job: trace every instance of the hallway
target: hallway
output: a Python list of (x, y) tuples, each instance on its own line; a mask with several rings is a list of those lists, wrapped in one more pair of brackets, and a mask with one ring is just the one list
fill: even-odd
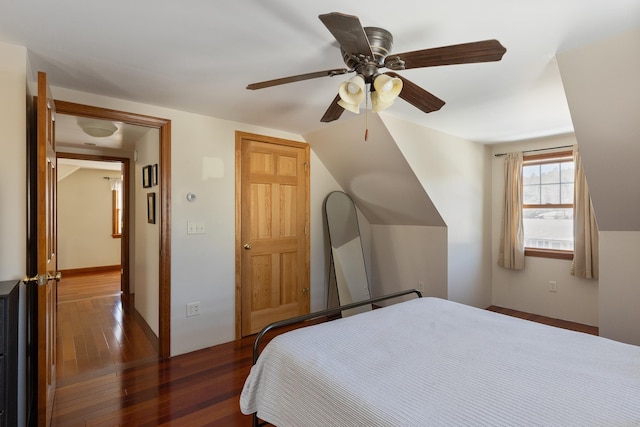
[(134, 298), (130, 296), (130, 302), (123, 303), (120, 291), (120, 272), (106, 272), (95, 274), (63, 277), (58, 286), (57, 325), (57, 383), (61, 386), (116, 370), (143, 361), (153, 360), (157, 358), (157, 340), (145, 323), (133, 308)]

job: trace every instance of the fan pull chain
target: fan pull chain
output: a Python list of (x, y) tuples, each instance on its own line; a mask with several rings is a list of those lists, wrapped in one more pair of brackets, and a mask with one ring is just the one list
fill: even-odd
[(365, 96), (365, 128), (364, 141), (367, 142), (368, 138), (368, 103), (369, 97), (367, 96)]

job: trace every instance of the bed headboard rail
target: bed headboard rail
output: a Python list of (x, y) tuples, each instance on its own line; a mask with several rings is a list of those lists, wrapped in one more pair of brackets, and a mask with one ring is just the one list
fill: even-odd
[(333, 308), (323, 310), (292, 318), (272, 323), (264, 327), (258, 334), (254, 342), (253, 351), (253, 364), (256, 364), (260, 351), (260, 344), (263, 337), (269, 331), (279, 328), (307, 321), (323, 317), (328, 317), (336, 315), (343, 311), (370, 304), (373, 304), (387, 300), (397, 298), (408, 295), (416, 294), (419, 299), (423, 296), (418, 289), (410, 289), (365, 300)]

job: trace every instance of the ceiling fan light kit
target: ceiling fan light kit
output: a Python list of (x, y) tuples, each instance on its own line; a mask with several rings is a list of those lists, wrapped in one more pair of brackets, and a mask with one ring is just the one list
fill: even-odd
[[(376, 27), (362, 27), (358, 17), (337, 12), (327, 13), (318, 17), (339, 43), (343, 60), (348, 68), (327, 70), (271, 80), (247, 85), (247, 89), (258, 89), (315, 78), (355, 72), (357, 75), (339, 85), (338, 93), (321, 119), (322, 122), (330, 122), (339, 119), (345, 109), (359, 114), (359, 106), (366, 95), (366, 85), (369, 85), (373, 113), (389, 107), (398, 96), (426, 114), (438, 110), (446, 103), (444, 101), (393, 71), (434, 66), (500, 61), (507, 50), (496, 40), (487, 40), (395, 54), (391, 54), (393, 38), (389, 31)], [(384, 73), (379, 72), (383, 68), (394, 70)]]

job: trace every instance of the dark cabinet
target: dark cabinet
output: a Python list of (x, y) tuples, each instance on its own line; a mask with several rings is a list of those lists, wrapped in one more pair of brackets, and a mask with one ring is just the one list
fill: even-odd
[(18, 313), (19, 281), (0, 282), (0, 427), (17, 426), (18, 368)]

